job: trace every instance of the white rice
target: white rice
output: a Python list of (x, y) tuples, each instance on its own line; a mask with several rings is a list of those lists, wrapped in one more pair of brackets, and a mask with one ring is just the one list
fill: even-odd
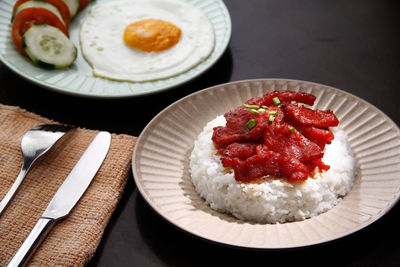
[(224, 116), (219, 116), (207, 124), (196, 140), (190, 158), (190, 172), (195, 189), (211, 208), (218, 211), (231, 214), (240, 219), (260, 223), (280, 223), (303, 220), (326, 211), (341, 201), (341, 197), (349, 192), (353, 184), (357, 169), (357, 164), (343, 130), (338, 127), (332, 130), (335, 137), (331, 144), (326, 146), (323, 160), (325, 164), (330, 165), (330, 169), (316, 178), (309, 178), (305, 182), (293, 184), (288, 182), (284, 179), (271, 179), (261, 183), (240, 183), (235, 180), (233, 172), (227, 173), (221, 162), (220, 157), (211, 139), (213, 131), (213, 127), (226, 125)]

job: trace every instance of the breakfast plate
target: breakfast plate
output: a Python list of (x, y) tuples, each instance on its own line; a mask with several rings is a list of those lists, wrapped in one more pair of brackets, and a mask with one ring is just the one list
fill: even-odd
[(145, 82), (122, 82), (105, 79), (93, 76), (91, 67), (82, 56), (81, 49), (79, 45), (79, 31), (81, 24), (91, 7), (100, 3), (112, 1), (113, 0), (99, 0), (91, 1), (89, 5), (74, 17), (69, 27), (70, 38), (78, 49), (78, 57), (71, 67), (66, 69), (52, 70), (47, 70), (34, 66), (32, 63), (19, 53), (12, 42), (10, 30), (11, 11), (15, 1), (13, 0), (1, 0), (0, 13), (0, 60), (7, 66), (16, 73), (27, 80), (41, 87), (61, 93), (66, 94), (92, 98), (119, 98), (140, 96), (155, 93), (175, 87), (191, 80), (200, 75), (210, 68), (222, 55), (226, 49), (230, 40), (231, 34), (231, 20), (227, 9), (222, 0), (206, 0), (202, 1), (190, 0), (186, 1), (202, 10), (210, 20), (213, 26), (215, 34), (215, 46), (213, 51), (207, 59), (191, 69), (181, 74), (169, 78)]
[[(268, 249), (277, 249), (301, 247), (323, 243), (340, 238), (355, 232), (373, 223), (385, 214), (398, 202), (400, 195), (400, 130), (396, 124), (382, 112), (367, 102), (347, 92), (324, 85), (302, 81), (278, 79), (261, 79), (235, 82), (219, 85), (196, 92), (172, 104), (157, 115), (145, 128), (139, 137), (132, 158), (133, 175), (138, 189), (144, 198), (155, 211), (172, 224), (189, 233), (215, 243), (245, 248)], [(189, 158), (196, 138), (208, 121), (236, 107), (252, 97), (261, 96), (274, 90), (287, 90), (307, 92), (317, 97), (313, 107), (324, 110), (331, 109), (336, 114), (344, 131), (347, 135), (350, 145), (359, 164), (359, 170), (352, 189), (336, 206), (326, 212), (306, 220), (279, 224), (259, 224), (240, 220), (230, 215), (221, 213), (211, 209), (197, 193), (191, 181), (189, 170)]]

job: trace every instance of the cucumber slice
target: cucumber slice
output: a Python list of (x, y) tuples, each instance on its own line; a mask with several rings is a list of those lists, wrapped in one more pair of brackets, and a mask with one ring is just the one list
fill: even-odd
[(69, 9), (71, 18), (74, 17), (78, 10), (80, 5), (80, 0), (61, 0), (65, 2)]
[(24, 49), (32, 61), (37, 65), (48, 69), (63, 68), (70, 66), (76, 58), (77, 54), (77, 49), (69, 38), (61, 31), (57, 28), (46, 24), (38, 24), (31, 27), (23, 36), (23, 45)]
[(38, 0), (31, 0), (33, 1), (28, 1), (20, 5), (15, 11), (12, 16), (12, 21), (13, 21), (16, 15), (22, 10), (28, 8), (33, 8), (31, 7), (38, 8), (43, 8), (48, 10), (55, 14), (60, 20), (62, 22), (63, 22), (65, 26), (65, 22), (57, 8), (53, 5), (47, 2)]

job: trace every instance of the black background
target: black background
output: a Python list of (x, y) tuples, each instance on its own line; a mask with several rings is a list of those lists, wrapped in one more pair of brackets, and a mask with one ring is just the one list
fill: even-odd
[[(399, 0), (308, 0), (304, 1), (276, 0), (227, 0), (226, 4), (232, 19), (232, 37), (229, 47), (218, 62), (203, 75), (181, 86), (158, 94), (134, 98), (109, 100), (81, 98), (59, 94), (36, 86), (22, 79), (0, 63), (0, 103), (16, 106), (60, 122), (90, 129), (98, 129), (138, 136), (149, 121), (167, 106), (186, 95), (217, 84), (245, 79), (262, 78), (284, 78), (310, 81), (324, 84), (344, 90), (360, 97), (382, 110), (398, 125), (400, 124), (400, 74), (400, 39)], [(172, 226), (150, 208), (137, 190), (131, 175), (121, 200), (106, 229), (101, 242), (89, 266), (200, 266), (219, 265), (248, 266), (255, 264), (274, 266), (296, 265), (309, 266), (400, 266), (400, 208), (397, 204), (389, 213), (372, 225), (358, 232), (339, 240), (311, 247), (279, 251), (252, 251), (216, 245), (192, 236)]]

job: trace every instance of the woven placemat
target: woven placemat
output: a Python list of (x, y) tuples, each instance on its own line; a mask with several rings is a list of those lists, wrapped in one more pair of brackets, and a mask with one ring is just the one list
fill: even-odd
[[(131, 164), (131, 157), (137, 137), (113, 134), (109, 152), (103, 164), (87, 190), (68, 216), (57, 223), (30, 260), (29, 266), (84, 266), (92, 257), (99, 243), (106, 225), (120, 198), (129, 175)], [(0, 266), (6, 266), (30, 232), (57, 190), (98, 131), (83, 129), (76, 129), (71, 132), (34, 164), (21, 185), (17, 193), (0, 218)], [(26, 131), (37, 125), (54, 122), (50, 120), (28, 112), (17, 107), (0, 105), (0, 200), (4, 197), (17, 176), (22, 164), (22, 158), (20, 147), (22, 137)]]

